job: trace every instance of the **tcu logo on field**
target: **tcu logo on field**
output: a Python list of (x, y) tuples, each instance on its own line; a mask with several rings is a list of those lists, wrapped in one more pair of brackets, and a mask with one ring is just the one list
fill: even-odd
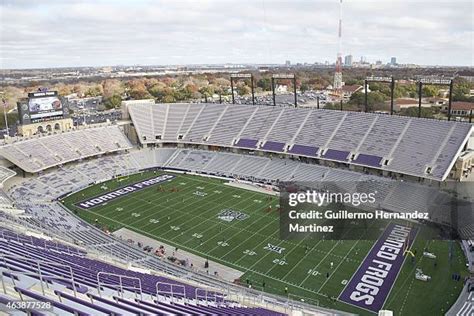
[(275, 252), (280, 254), (286, 249), (284, 248), (270, 244), (269, 242), (267, 245), (267, 246), (264, 247), (264, 249)]
[(244, 220), (248, 218), (249, 217), (247, 214), (231, 209), (223, 209), (225, 210), (221, 210), (218, 214), (218, 217), (219, 219), (227, 222), (231, 222), (235, 220)]

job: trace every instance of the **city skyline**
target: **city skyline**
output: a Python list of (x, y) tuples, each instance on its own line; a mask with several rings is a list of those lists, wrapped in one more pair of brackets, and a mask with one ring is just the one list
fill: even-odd
[[(0, 5), (2, 20), (0, 27), (2, 50), (0, 61), (3, 69), (129, 65), (226, 64), (282, 64), (287, 60), (296, 63), (335, 62), (337, 51), (338, 1), (254, 1), (123, 1), (12, 1), (6, 0)], [(381, 60), (387, 63), (395, 55), (399, 64), (407, 64), (457, 66), (472, 66), (473, 36), (472, 21), (473, 17), (472, 2), (463, 0), (433, 2), (400, 0), (383, 3), (368, 0), (356, 1), (345, 0), (343, 12), (342, 55), (363, 56), (370, 62)]]

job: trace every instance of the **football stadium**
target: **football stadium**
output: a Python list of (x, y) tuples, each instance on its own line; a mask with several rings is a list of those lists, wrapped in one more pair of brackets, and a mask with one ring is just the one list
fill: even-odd
[[(382, 114), (284, 106), (198, 103), (157, 104), (152, 100), (123, 101), (122, 120), (73, 127), (62, 99), (53, 91), (30, 93), (29, 99), (18, 103), (21, 136), (6, 138), (0, 148), (1, 172), (0, 272), (2, 285), (0, 304), (11, 315), (372, 315), (457, 315), (473, 315), (474, 227), (471, 213), (452, 212), (446, 206), (455, 198), (457, 208), (471, 206), (472, 192), (462, 189), (471, 177), (472, 124), (468, 123)], [(290, 226), (304, 234), (302, 238), (286, 238), (282, 232), (283, 217), (290, 213), (284, 205), (291, 183), (306, 183), (327, 188), (334, 182), (348, 192), (377, 192), (376, 212), (361, 204), (363, 195), (350, 195), (348, 211), (331, 212), (330, 219), (351, 218), (350, 211), (366, 219), (381, 213), (382, 221), (365, 221), (363, 230), (355, 219), (337, 239), (313, 233), (310, 225)], [(327, 199), (316, 205), (304, 220), (315, 218), (331, 201)], [(433, 238), (426, 235), (440, 235), (438, 228), (450, 226), (449, 238)]]

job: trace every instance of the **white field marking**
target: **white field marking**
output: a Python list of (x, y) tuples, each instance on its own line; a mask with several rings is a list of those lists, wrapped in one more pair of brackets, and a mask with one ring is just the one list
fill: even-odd
[[(314, 267), (311, 269), (316, 270), (321, 264), (331, 253), (340, 242), (340, 240), (335, 243), (335, 244), (322, 260)], [(300, 282), (299, 286), (303, 286), (301, 285), (307, 280), (310, 275), (308, 275), (302, 280), (304, 281)]]
[(415, 278), (412, 278), (407, 292), (406, 293), (406, 294), (400, 309), (400, 314), (402, 314), (404, 308), (408, 297), (410, 292), (411, 292), (413, 284), (415, 280)]
[[(408, 280), (413, 279), (410, 277), (414, 274), (410, 273), (409, 273), (405, 279), (402, 283), (402, 285), (398, 291), (394, 294), (395, 298), (398, 294), (403, 288), (407, 281)], [(411, 272), (415, 271), (417, 267), (419, 267), (424, 257), (422, 256), (421, 256), (411, 270)], [(402, 266), (397, 275), (395, 282), (398, 280), (398, 277), (402, 270), (404, 265), (405, 265), (406, 258), (405, 256), (404, 262), (403, 260)], [(384, 303), (384, 307), (386, 303), (391, 303), (387, 301), (394, 287), (394, 283), (393, 285), (387, 296), (386, 300)], [(426, 241), (425, 244), (426, 245), (422, 248), (428, 248), (429, 242), (430, 241)], [(416, 237), (412, 243), (412, 247), (414, 243), (415, 243)], [(417, 234), (416, 238), (418, 236), (419, 235)], [(393, 302), (393, 297), (392, 300)]]
[(326, 284), (332, 277), (336, 272), (342, 264), (346, 262), (346, 259), (352, 251), (357, 244), (358, 244), (361, 239), (360, 237), (352, 246), (348, 252), (342, 261), (341, 259), (339, 263), (330, 275), (328, 279), (327, 277), (326, 280), (321, 286), (318, 290), (317, 292), (320, 293), (322, 289)]
[[(313, 250), (314, 249), (321, 243), (322, 239), (320, 239), (314, 246), (309, 249), (299, 261), (294, 265), (293, 266), (282, 278), (283, 279), (299, 265)], [(308, 235), (300, 241), (297, 246), (292, 249), (288, 252), (288, 256), (289, 255), (298, 248), (297, 247), (304, 241), (305, 241)], [(270, 273), (273, 268), (276, 268), (273, 266), (266, 272), (269, 273)]]
[[(270, 251), (266, 252), (261, 258), (251, 265), (249, 269), (251, 269), (270, 254), (274, 254), (274, 252)], [(269, 242), (265, 239), (261, 242), (255, 247), (251, 250), (256, 250), (262, 243)], [(279, 246), (284, 242), (285, 242), (284, 240), (280, 240), (280, 242), (276, 245)], [(237, 262), (238, 262), (246, 256), (243, 256), (236, 261)], [(286, 256), (282, 254), (284, 258)]]
[[(142, 202), (142, 203), (137, 203), (137, 206), (131, 209), (130, 212), (134, 210), (138, 209), (142, 207), (142, 204), (144, 202), (148, 203), (148, 201), (140, 198), (136, 196), (131, 195), (130, 198)], [(177, 200), (177, 203), (173, 203), (172, 205), (164, 207), (164, 209), (166, 209), (170, 208), (173, 210), (173, 206), (177, 205), (182, 202), (181, 198), (178, 196), (175, 197), (171, 199), (172, 202)], [(157, 212), (150, 212), (150, 214), (136, 221), (129, 223), (132, 225), (139, 223), (142, 219), (145, 223), (145, 220), (157, 214), (155, 213)], [(153, 203), (156, 199), (156, 201), (159, 201), (163, 198), (159, 196), (155, 199), (151, 199), (149, 204), (158, 205)], [(154, 229), (157, 229), (165, 226), (170, 223), (169, 221), (159, 225)], [(196, 201), (187, 205), (191, 207), (194, 203), (198, 203), (201, 201)], [(189, 193), (189, 198), (183, 200), (188, 200), (192, 199), (192, 195), (190, 194)], [(173, 221), (180, 218), (180, 216), (173, 218)], [(182, 212), (182, 216), (186, 216), (186, 213)], [(150, 224), (146, 224), (143, 228), (148, 227), (146, 226)], [(145, 192), (135, 192), (139, 194)], [(130, 203), (130, 205), (134, 205), (136, 203)], [(105, 212), (106, 215), (108, 215), (108, 212)], [(192, 190), (194, 189), (190, 189), (190, 193)], [(161, 216), (161, 211), (160, 214)]]
[[(192, 182), (199, 182), (216, 186), (217, 185), (221, 185), (221, 183), (216, 183), (216, 184), (208, 182), (198, 178), (191, 178), (193, 179), (188, 179)], [(144, 191), (140, 191), (138, 192), (134, 192), (136, 196), (141, 196), (141, 194), (147, 193)], [(180, 175), (176, 175), (175, 178), (170, 180), (170, 181), (177, 180), (183, 177)], [(148, 203), (148, 201), (131, 196), (131, 197), (144, 202)], [(107, 214), (109, 213), (106, 207), (102, 209), (106, 211), (103, 213)], [(156, 199), (157, 201), (161, 199), (161, 197), (159, 197)], [(127, 205), (132, 205), (135, 203), (129, 204), (127, 202)], [(156, 200), (154, 199), (150, 200), (153, 202)], [(135, 210), (137, 208), (133, 208), (131, 211)], [(176, 200), (180, 199), (177, 196)], [(192, 191), (192, 189), (189, 190)], [(175, 198), (171, 199), (174, 200), (174, 199)], [(150, 203), (153, 204), (155, 203)], [(142, 205), (138, 206), (139, 207)]]
[[(218, 220), (217, 220), (213, 217), (208, 217), (201, 215), (193, 215), (190, 219), (183, 223), (184, 224), (188, 223), (189, 222), (194, 221), (199, 218), (204, 220), (204, 222), (210, 222), (215, 224), (204, 230), (203, 233), (208, 231), (210, 229), (218, 225), (223, 225), (222, 221)], [(221, 204), (217, 204), (213, 206), (206, 209), (208, 209), (209, 210), (204, 213), (206, 214), (214, 211), (222, 206)], [(183, 231), (186, 232), (192, 229), (196, 229), (193, 227)], [(246, 200), (244, 200), (240, 202), (244, 202)], [(188, 215), (190, 214), (188, 213), (184, 213)], [(185, 242), (192, 240), (190, 239)], [(173, 239), (177, 237), (176, 235)], [(206, 242), (209, 241), (208, 239)]]
[[(252, 233), (252, 235), (251, 235), (242, 242), (239, 244), (242, 244), (246, 242), (248, 240), (252, 238), (256, 235), (259, 235), (259, 232), (264, 229), (266, 229), (269, 225), (273, 224), (273, 221), (270, 221), (269, 223), (263, 226), (258, 230), (257, 231)], [(237, 232), (232, 235), (229, 239), (231, 239), (240, 234), (244, 231), (248, 231), (247, 230), (239, 229)], [(223, 255), (222, 257), (224, 257), (235, 250), (238, 246), (228, 252)], [(216, 248), (214, 248), (209, 251), (210, 252), (212, 251)], [(256, 221), (263, 219), (261, 218)], [(239, 260), (241, 259), (240, 257)], [(228, 228), (230, 228), (229, 226)]]
[[(171, 206), (165, 206), (164, 209), (172, 208), (172, 211), (177, 211), (182, 214), (185, 215), (189, 215), (189, 213), (185, 212), (180, 209), (177, 210), (171, 207), (180, 203), (176, 203)], [(214, 200), (210, 201), (206, 201), (206, 204), (215, 204), (215, 205), (220, 207), (221, 203), (214, 202)], [(133, 196), (131, 198), (136, 199), (143, 202), (147, 202), (146, 200), (138, 198), (139, 197)], [(199, 179), (192, 179), (192, 181), (203, 182), (209, 184), (203, 180)], [(195, 216), (201, 218), (202, 218), (207, 221), (210, 219), (204, 216)], [(254, 213), (258, 216), (256, 217), (264, 218), (264, 216), (257, 213)], [(212, 183), (210, 184), (215, 186), (217, 185), (221, 186), (221, 183), (214, 184)], [(174, 217), (173, 220), (174, 221), (177, 219), (181, 218), (181, 216), (179, 217)], [(156, 201), (153, 198), (151, 204), (155, 205), (154, 201)], [(157, 201), (161, 200), (161, 197), (158, 197), (156, 200)], [(206, 214), (213, 210), (212, 209), (207, 212), (206, 212), (202, 214)], [(158, 229), (161, 227), (159, 226), (152, 230)], [(173, 198), (172, 201), (176, 199), (177, 200), (180, 198)], [(139, 221), (135, 222), (131, 223), (133, 224), (138, 223)], [(253, 194), (258, 194), (258, 192), (253, 192)], [(187, 206), (193, 205), (195, 203), (192, 203)], [(144, 192), (135, 192), (139, 194)], [(200, 202), (201, 201), (196, 201), (196, 203)], [(106, 215), (109, 212), (105, 212)], [(152, 215), (145, 217), (146, 218), (151, 216)], [(141, 206), (140, 204), (137, 208)], [(130, 211), (132, 211), (136, 208), (135, 208)], [(218, 223), (217, 221), (214, 222)]]
[[(266, 238), (265, 240), (269, 238), (270, 238), (276, 241), (281, 241), (277, 238), (265, 235), (258, 234), (259, 230), (255, 235), (255, 232), (251, 232), (253, 236), (258, 235), (259, 235)], [(151, 230), (150, 233), (155, 230), (160, 229), (161, 226), (166, 224), (161, 224), (163, 225), (159, 225)], [(203, 182), (208, 184), (210, 183), (203, 181), (205, 180), (197, 179), (192, 179), (192, 182), (193, 181)], [(327, 254), (327, 253), (318, 249), (313, 248), (313, 251), (315, 251), (319, 252), (323, 254)], [(260, 215), (257, 213), (254, 214), (261, 218), (265, 218), (267, 216)], [(172, 199), (172, 201), (175, 200), (179, 200), (177, 204), (182, 200), (178, 197)], [(145, 200), (135, 197), (133, 197), (133, 198), (143, 202)], [(102, 215), (100, 215), (101, 217), (106, 218), (110, 220), (111, 219), (106, 216)], [(221, 257), (224, 257), (234, 250), (235, 248), (223, 256)], [(180, 218), (182, 216), (173, 218), (173, 221)], [(213, 184), (212, 182), (211, 185), (221, 185), (221, 183)], [(155, 200), (159, 200), (163, 198), (162, 197), (159, 197)], [(292, 244), (290, 245), (295, 245), (295, 244), (287, 241), (287, 243)], [(270, 223), (266, 225), (263, 229), (272, 223), (271, 221)], [(119, 223), (124, 224), (116, 220), (112, 220)], [(205, 203), (210, 204), (211, 201), (208, 201)], [(167, 233), (172, 231), (171, 230), (167, 230)], [(220, 204), (215, 203), (219, 206), (221, 206), (221, 204)], [(173, 208), (170, 206), (168, 207), (164, 207), (167, 208)], [(190, 191), (194, 190), (191, 187)], [(145, 193), (143, 192), (135, 192), (138, 193)], [(149, 223), (144, 226), (146, 226), (150, 225)], [(247, 231), (244, 229), (242, 229), (242, 231)], [(150, 201), (154, 202), (154, 199)], [(156, 213), (151, 212), (155, 215)], [(341, 256), (338, 256), (334, 255), (334, 256), (339, 257)], [(187, 214), (186, 212), (183, 216)], [(254, 193), (257, 194), (258, 192)], [(241, 257), (239, 260), (242, 259)], [(149, 217), (153, 215), (148, 216)], [(182, 212), (184, 211), (179, 211)], [(253, 270), (248, 270), (251, 271)]]
[(178, 246), (182, 249), (199, 255), (202, 257), (207, 257), (217, 262), (222, 262), (226, 265), (230, 267), (236, 268), (241, 271), (246, 272), (251, 272), (265, 277), (266, 278), (270, 279), (290, 285), (323, 297), (327, 298), (327, 295), (315, 292), (314, 290), (300, 286), (299, 285), (284, 281), (271, 275), (266, 274), (258, 271), (249, 269), (243, 266), (214, 256), (210, 254), (199, 251), (193, 248), (190, 248), (184, 245), (179, 245), (174, 243), (166, 238), (158, 237), (143, 230), (138, 228), (133, 227), (127, 224), (122, 223), (119, 221), (112, 219), (91, 211), (91, 213), (97, 216), (113, 221), (126, 227), (133, 231), (137, 231), (152, 238), (156, 240), (162, 240), (163, 242)]
[[(179, 205), (184, 200), (182, 200), (178, 197), (174, 198), (172, 198), (171, 201), (175, 200), (178, 202), (168, 206), (162, 207), (162, 209), (168, 209), (175, 205)], [(138, 197), (134, 196), (130, 196), (131, 199), (133, 199), (137, 200), (141, 202), (147, 202), (147, 201)], [(143, 219), (147, 219), (148, 218), (156, 215), (156, 212), (149, 212), (151, 213), (143, 218)], [(142, 207), (142, 203), (140, 203), (133, 209), (138, 209)], [(201, 201), (196, 201), (191, 203), (187, 205), (191, 206), (196, 203), (198, 203)], [(141, 221), (140, 220), (129, 223), (133, 225), (137, 223)], [(173, 221), (180, 218), (180, 216), (178, 216), (179, 217), (173, 216)], [(188, 199), (184, 199), (185, 201), (193, 199), (192, 198), (192, 194)], [(158, 205), (153, 203), (154, 200), (150, 200), (150, 204), (156, 205)], [(162, 197), (160, 197), (155, 200), (162, 200)], [(185, 216), (186, 215), (183, 211), (183, 213), (181, 216)], [(164, 222), (163, 226), (167, 224), (165, 223)]]
[[(189, 213), (185, 212), (180, 209), (175, 209), (170, 206), (171, 207), (165, 207), (165, 209), (171, 208), (172, 211), (182, 214), (178, 216), (174, 216), (172, 220), (175, 222), (184, 217), (189, 216)], [(209, 207), (206, 212), (202, 213), (201, 217), (202, 217), (204, 221), (209, 221), (210, 219), (203, 216), (203, 215), (208, 213), (212, 211), (216, 207), (220, 205), (218, 203), (217, 205), (213, 207)], [(191, 203), (187, 204), (186, 203), (186, 207), (191, 207), (195, 204), (202, 203), (202, 202), (203, 201), (198, 199)], [(184, 222), (179, 221), (179, 224), (183, 226), (187, 223), (193, 220), (195, 220), (195, 216), (192, 217), (192, 218)], [(190, 200), (194, 200), (193, 196), (194, 195), (190, 194), (188, 199), (184, 199), (184, 201)], [(160, 227), (155, 227), (151, 232), (157, 229), (160, 229)], [(180, 205), (180, 203), (184, 203), (182, 201), (180, 198), (181, 202), (176, 203), (176, 205)], [(164, 232), (162, 233), (164, 234), (170, 232), (169, 230)], [(189, 230), (187, 229), (182, 232)], [(207, 206), (208, 202), (206, 202)]]
[[(232, 226), (236, 224), (241, 221), (237, 220), (235, 220), (233, 224), (227, 225), (227, 227), (213, 237), (207, 240), (202, 244), (204, 244), (217, 237), (223, 232), (229, 228), (234, 227)], [(224, 224), (222, 221), (213, 219), (214, 220), (208, 219), (212, 221), (212, 222), (216, 222), (216, 223), (203, 231), (203, 233), (204, 233), (215, 227), (219, 225), (223, 225)], [(251, 194), (250, 194), (248, 198), (242, 200), (235, 204), (234, 203), (234, 207), (240, 204), (248, 201), (250, 199), (255, 197), (253, 196), (257, 194), (255, 193)], [(213, 250), (217, 247), (212, 248), (214, 249), (209, 250), (209, 252)], [(242, 233), (240, 229), (238, 233)], [(235, 235), (236, 234), (232, 235), (235, 236)], [(186, 241), (187, 242), (190, 240)]]
[[(336, 243), (327, 254), (313, 269), (314, 270), (316, 270), (323, 261), (332, 253), (336, 246), (340, 244), (342, 240), (338, 240)], [(304, 280), (300, 283), (300, 287), (310, 276), (309, 273)], [(359, 238), (357, 242), (355, 242), (351, 249), (351, 251), (355, 244), (359, 242), (361, 238)], [(344, 235), (347, 235), (351, 230), (351, 229), (344, 233)], [(339, 257), (338, 255), (337, 257)], [(319, 294), (319, 291), (318, 292)]]

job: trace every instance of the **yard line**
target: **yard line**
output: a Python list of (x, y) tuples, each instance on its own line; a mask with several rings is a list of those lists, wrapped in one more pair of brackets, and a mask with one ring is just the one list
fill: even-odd
[[(253, 264), (251, 265), (249, 269), (251, 269), (262, 260), (272, 253), (273, 252), (269, 251), (258, 260)], [(260, 247), (261, 244), (266, 242), (268, 238), (266, 239), (265, 239), (261, 242), (256, 245), (258, 246), (253, 247), (252, 250), (254, 250), (258, 248), (256, 247)], [(235, 262), (238, 262), (243, 259), (246, 255), (244, 255)], [(277, 246), (280, 246), (284, 241), (285, 240), (280, 240), (280, 241)]]
[(299, 266), (299, 265), (313, 250), (317, 248), (317, 247), (322, 241), (322, 239), (320, 239), (317, 244), (312, 247), (290, 270), (281, 278), (284, 279), (285, 279), (287, 275), (289, 275), (295, 268)]
[[(313, 268), (312, 269), (314, 270), (320, 266), (318, 265), (322, 265), (321, 264), (331, 253), (340, 242), (340, 240), (336, 242), (336, 243), (321, 261)], [(308, 274), (299, 285), (300, 286), (309, 278), (310, 274)]]
[[(274, 223), (272, 221), (267, 224), (259, 229), (259, 230), (255, 232), (247, 238), (241, 243), (244, 243), (255, 236), (262, 230), (266, 228), (270, 225)], [(232, 252), (237, 246), (226, 253), (222, 256), (220, 257), (223, 258)]]
[(317, 291), (319, 293), (326, 284), (332, 277), (336, 272), (342, 264), (346, 262), (346, 259), (352, 251), (356, 245), (360, 242), (361, 238), (358, 238), (360, 239), (356, 241), (347, 253), (345, 257), (339, 263), (334, 270), (326, 280)]
[[(342, 240), (343, 239), (339, 240), (338, 240), (331, 250), (328, 253), (314, 268), (312, 268), (313, 270), (317, 268), (332, 252), (335, 248)], [(301, 285), (312, 275), (310, 274), (309, 273), (306, 277), (300, 284)], [(352, 229), (348, 229), (344, 234), (344, 236), (341, 236), (341, 238), (348, 234)], [(356, 242), (354, 243), (358, 243), (359, 242), (361, 238), (358, 238), (360, 239)]]
[[(250, 194), (248, 198), (244, 199), (242, 199), (237, 203), (233, 205), (235, 206), (239, 205), (242, 203), (247, 202), (251, 199), (259, 195), (256, 193), (252, 193), (254, 194)], [(223, 232), (228, 229), (232, 227), (240, 221), (236, 220), (235, 222), (230, 225), (227, 226), (223, 231), (211, 238), (205, 241), (204, 243), (206, 243), (215, 238)], [(203, 233), (204, 233), (217, 226), (220, 225), (225, 224), (220, 221), (210, 220), (216, 223), (202, 232)], [(192, 218), (194, 220), (200, 216), (196, 216)], [(193, 237), (185, 242), (186, 243), (193, 239)], [(185, 230), (188, 231), (194, 228), (189, 228), (191, 229)], [(222, 208), (222, 205), (218, 205), (221, 206)]]

